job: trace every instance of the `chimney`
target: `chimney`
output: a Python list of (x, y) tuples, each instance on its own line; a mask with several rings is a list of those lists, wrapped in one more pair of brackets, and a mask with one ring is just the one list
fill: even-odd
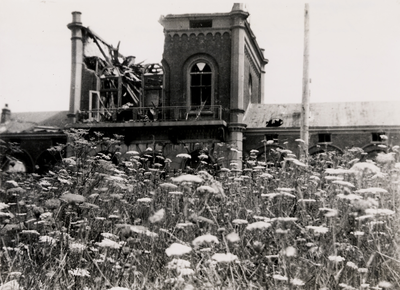
[(82, 73), (83, 55), (82, 26), (81, 17), (81, 12), (72, 12), (72, 22), (66, 26), (71, 30), (71, 73), (70, 96), (70, 105), (68, 117), (73, 124), (76, 120), (76, 113), (80, 110), (81, 94)]
[(247, 9), (245, 4), (243, 3), (234, 3), (233, 8), (232, 6), (232, 11), (240, 11), (247, 12)]
[(11, 112), (9, 108), (8, 109), (8, 104), (5, 104), (5, 106), (2, 110), (1, 117), (1, 123), (6, 123), (10, 121), (11, 119)]

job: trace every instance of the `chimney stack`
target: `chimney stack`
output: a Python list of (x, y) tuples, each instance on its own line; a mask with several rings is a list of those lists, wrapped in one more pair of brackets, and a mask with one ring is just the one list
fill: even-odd
[(69, 112), (68, 116), (71, 122), (75, 123), (76, 119), (76, 113), (80, 110), (81, 94), (82, 73), (83, 57), (82, 25), (80, 12), (72, 12), (72, 22), (66, 26), (71, 30), (71, 74), (70, 97), (70, 105)]
[(2, 110), (1, 117), (1, 123), (6, 123), (11, 120), (11, 112), (9, 108), (8, 109), (8, 104), (5, 104), (5, 106)]

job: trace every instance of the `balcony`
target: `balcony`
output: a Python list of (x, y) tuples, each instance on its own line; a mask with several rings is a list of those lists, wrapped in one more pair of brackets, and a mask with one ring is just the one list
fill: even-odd
[(71, 126), (83, 128), (86, 127), (94, 128), (109, 127), (131, 127), (176, 126), (211, 125), (221, 125), (226, 126), (226, 122), (222, 118), (222, 106), (207, 106), (203, 108), (192, 108), (185, 106), (167, 106), (159, 108), (149, 107), (124, 107), (113, 109), (107, 108), (103, 108), (84, 111), (80, 111), (78, 115), (77, 122)]

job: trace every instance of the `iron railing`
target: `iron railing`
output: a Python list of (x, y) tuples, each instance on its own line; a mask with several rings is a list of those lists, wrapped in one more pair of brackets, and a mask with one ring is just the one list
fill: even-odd
[(125, 107), (111, 109), (109, 108), (103, 108), (90, 110), (80, 111), (78, 119), (79, 122), (130, 122), (169, 121), (183, 121), (206, 120), (222, 120), (222, 106), (204, 106), (203, 108), (199, 107), (175, 106), (171, 106), (167, 107), (161, 107), (157, 108), (151, 107), (131, 107), (123, 108)]

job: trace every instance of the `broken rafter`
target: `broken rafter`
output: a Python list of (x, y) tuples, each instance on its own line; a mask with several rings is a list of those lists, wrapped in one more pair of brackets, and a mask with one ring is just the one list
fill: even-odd
[[(109, 44), (100, 37), (95, 33), (91, 30), (90, 29), (89, 27), (86, 28), (88, 32), (92, 37), (93, 35), (93, 38), (98, 40), (108, 47), (109, 49), (113, 49), (114, 50), (113, 46)], [(117, 49), (117, 55), (118, 57), (122, 57), (124, 60), (125, 58)], [(118, 43), (118, 47), (119, 49), (119, 45)]]

